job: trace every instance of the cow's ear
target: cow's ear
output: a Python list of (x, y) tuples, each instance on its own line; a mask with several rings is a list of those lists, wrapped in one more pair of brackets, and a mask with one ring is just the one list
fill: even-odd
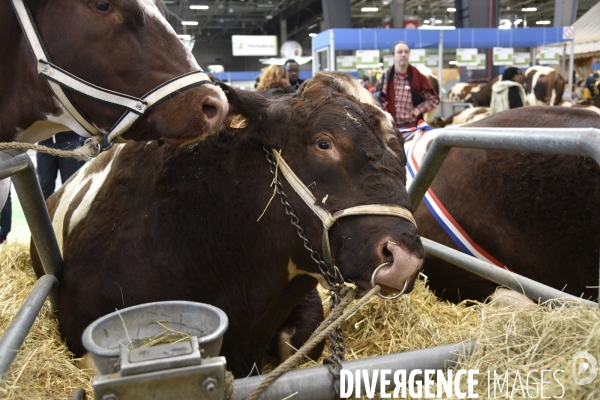
[(276, 104), (282, 102), (270, 99), (259, 93), (232, 88), (221, 82), (216, 83), (222, 88), (229, 102), (229, 111), (224, 123), (225, 130), (233, 134), (240, 135), (247, 135), (262, 142), (266, 145), (273, 147), (277, 147), (278, 143), (278, 139), (271, 134), (272, 126), (277, 125), (275, 121), (279, 120), (281, 113), (285, 118), (285, 113), (276, 111), (282, 108)]

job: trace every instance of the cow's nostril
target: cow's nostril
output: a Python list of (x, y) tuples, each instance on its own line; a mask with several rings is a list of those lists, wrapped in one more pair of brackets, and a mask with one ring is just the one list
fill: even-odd
[(393, 256), (392, 252), (388, 249), (387, 244), (387, 242), (383, 244), (381, 251), (382, 251), (383, 259), (384, 260), (393, 260)]
[(217, 113), (217, 108), (213, 106), (205, 104), (202, 106), (202, 110), (207, 117), (210, 118), (214, 117)]

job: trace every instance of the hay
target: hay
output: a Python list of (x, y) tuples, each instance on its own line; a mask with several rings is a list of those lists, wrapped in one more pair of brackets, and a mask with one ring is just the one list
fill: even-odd
[[(0, 386), (0, 399), (43, 399), (70, 399), (79, 386), (84, 388), (88, 394), (92, 394), (91, 373), (80, 370), (75, 364), (74, 358), (59, 336), (57, 322), (48, 301), (46, 302), (9, 371), (4, 382)], [(28, 245), (16, 242), (3, 243), (0, 253), (0, 334), (3, 334), (25, 300), (36, 281), (31, 264)]]
[[(450, 344), (474, 339), (479, 342), (471, 357), (463, 357), (457, 368), (481, 370), (477, 378), (482, 383), (487, 382), (487, 371), (509, 372), (511, 387), (518, 371), (524, 383), (527, 372), (533, 369), (564, 370), (558, 377), (564, 389), (563, 399), (600, 399), (600, 376), (586, 386), (576, 385), (571, 379), (573, 355), (578, 351), (586, 351), (600, 359), (600, 309), (580, 306), (549, 308), (520, 309), (468, 302), (456, 305), (438, 300), (427, 288), (425, 279), (419, 279), (413, 292), (392, 302), (374, 298), (345, 322), (347, 360)], [(93, 393), (90, 374), (77, 369), (74, 360), (59, 336), (55, 318), (47, 303), (7, 376), (7, 381), (0, 386), (0, 399), (70, 399), (77, 387), (83, 387), (90, 397)], [(35, 282), (26, 245), (10, 243), (4, 244), (0, 257), (0, 333), (4, 331)], [(551, 378), (546, 377), (544, 396), (560, 396), (563, 389)], [(475, 387), (480, 399), (493, 398), (487, 395), (487, 384), (480, 384)], [(541, 381), (540, 375), (530, 376), (530, 386)], [(316, 362), (310, 361), (300, 367), (307, 367), (321, 364), (322, 358)], [(513, 398), (523, 398), (520, 392), (515, 392)], [(268, 373), (268, 366), (260, 372)], [(496, 398), (507, 398), (505, 393)]]

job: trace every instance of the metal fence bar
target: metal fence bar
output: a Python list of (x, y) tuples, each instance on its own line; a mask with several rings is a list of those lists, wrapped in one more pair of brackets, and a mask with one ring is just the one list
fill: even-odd
[(534, 300), (541, 300), (542, 302), (554, 299), (575, 300), (584, 304), (594, 306), (599, 306), (595, 302), (583, 299), (566, 293), (523, 276), (518, 275), (487, 262), (483, 261), (459, 251), (440, 244), (431, 240), (421, 237), (422, 243), (427, 253), (451, 263), (494, 282), (507, 287), (517, 292), (523, 293)]
[(10, 173), (29, 228), (45, 272), (55, 276), (60, 279), (63, 267), (63, 261), (54, 232), (35, 170), (32, 161), (28, 155), (19, 151), (9, 150), (0, 152), (0, 171), (6, 173), (7, 166)]
[[(393, 372), (400, 369), (407, 370), (407, 375), (413, 370), (418, 369), (422, 370), (429, 369), (446, 369), (455, 366), (461, 354), (470, 355), (475, 345), (475, 341), (470, 341), (457, 344), (435, 347), (422, 350), (412, 351), (343, 362), (342, 368), (353, 372), (357, 370), (368, 370), (371, 377), (374, 369), (388, 369)], [(263, 394), (261, 398), (266, 399), (282, 399), (297, 393), (292, 398), (296, 400), (317, 400), (334, 399), (336, 396), (329, 368), (325, 366), (290, 371), (279, 377)], [(254, 388), (258, 386), (267, 376), (267, 375), (236, 379), (234, 383), (235, 399), (240, 400), (247, 398)], [(376, 381), (375, 387), (379, 387), (379, 375)]]
[(0, 379), (4, 379), (5, 374), (9, 369), (16, 355), (35, 320), (48, 295), (52, 290), (58, 288), (58, 279), (52, 275), (43, 275), (36, 283), (24, 303), (0, 340)]
[[(420, 168), (408, 191), (413, 209), (416, 210), (424, 195), (430, 186), (449, 151), (453, 147), (513, 151), (584, 156), (592, 158), (600, 165), (600, 129), (592, 128), (569, 128), (568, 132), (560, 131), (556, 128), (445, 128), (439, 132), (425, 156)], [(600, 282), (599, 284), (599, 302), (600, 300)], [(457, 266), (464, 267), (463, 263)]]

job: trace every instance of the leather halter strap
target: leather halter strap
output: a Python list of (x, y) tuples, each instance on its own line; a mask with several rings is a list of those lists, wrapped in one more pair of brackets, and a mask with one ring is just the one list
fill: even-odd
[(411, 212), (403, 207), (391, 205), (364, 205), (347, 208), (336, 212), (333, 215), (323, 208), (316, 204), (316, 199), (310, 190), (297, 176), (281, 156), (278, 151), (271, 149), (277, 161), (280, 170), (288, 182), (305, 203), (310, 207), (321, 220), (324, 228), (322, 241), (323, 245), (324, 261), (332, 268), (334, 264), (331, 254), (329, 236), (328, 232), (335, 222), (341, 218), (349, 216), (364, 215), (387, 215), (402, 218), (410, 222), (416, 227), (416, 222)]
[(140, 98), (109, 90), (95, 85), (83, 80), (51, 63), (48, 53), (44, 47), (39, 33), (28, 8), (22, 0), (11, 0), (14, 10), (36, 60), (38, 73), (44, 77), (56, 96), (69, 113), (85, 131), (94, 136), (102, 134), (72, 101), (65, 88), (78, 92), (100, 101), (126, 108), (127, 110), (109, 131), (108, 140), (112, 142), (119, 137), (138, 119), (172, 94), (197, 86), (211, 83), (208, 77), (202, 70), (190, 72), (177, 77), (159, 86)]

